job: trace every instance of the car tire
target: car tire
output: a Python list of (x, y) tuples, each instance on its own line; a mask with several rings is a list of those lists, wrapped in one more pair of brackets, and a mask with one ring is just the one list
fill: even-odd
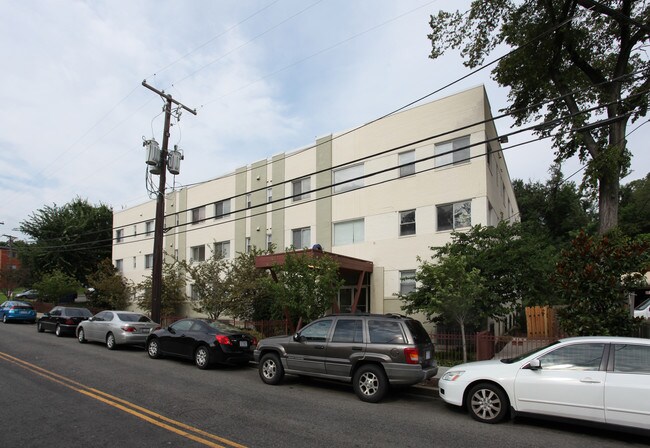
[(368, 364), (360, 367), (355, 373), (353, 379), (353, 384), (354, 390), (358, 397), (365, 402), (377, 403), (384, 397), (388, 389), (388, 379), (383, 369), (376, 365)]
[(195, 364), (198, 368), (203, 370), (207, 369), (210, 365), (211, 360), (210, 359), (210, 352), (207, 346), (201, 344), (195, 351), (194, 356), (194, 360)]
[(111, 350), (115, 350), (117, 347), (117, 346), (114, 334), (109, 332), (106, 338), (106, 345), (107, 349)]
[(150, 358), (154, 359), (158, 359), (161, 358), (160, 347), (159, 342), (157, 338), (153, 338), (148, 341), (147, 346), (147, 352)]
[(260, 360), (258, 371), (259, 371), (259, 375), (263, 382), (270, 385), (276, 385), (280, 383), (284, 376), (284, 369), (277, 354), (273, 353), (265, 353)]
[(509, 407), (509, 401), (507, 396), (503, 390), (496, 385), (489, 383), (480, 383), (471, 388), (467, 396), (467, 408), (472, 417), (479, 422), (488, 423), (497, 423), (503, 420), (508, 413)]
[(85, 343), (86, 341), (84, 332), (83, 328), (79, 328), (77, 334), (77, 338), (80, 343)]
[(62, 335), (62, 330), (59, 324), (57, 324), (55, 328), (55, 334), (57, 337), (61, 337)]
[(38, 322), (37, 325), (37, 332), (41, 333), (44, 332), (44, 329), (41, 322)]
[(4, 314), (3, 317), (3, 323), (6, 323), (4, 324), (8, 323), (8, 320), (6, 314)]

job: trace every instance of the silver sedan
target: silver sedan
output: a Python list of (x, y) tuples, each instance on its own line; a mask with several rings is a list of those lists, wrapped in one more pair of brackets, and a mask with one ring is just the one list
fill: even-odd
[(160, 326), (144, 314), (130, 311), (119, 311), (107, 310), (99, 313), (78, 325), (76, 332), (77, 338), (81, 344), (87, 341), (93, 341), (105, 343), (107, 348), (111, 350), (115, 349), (118, 345), (144, 345), (150, 332)]

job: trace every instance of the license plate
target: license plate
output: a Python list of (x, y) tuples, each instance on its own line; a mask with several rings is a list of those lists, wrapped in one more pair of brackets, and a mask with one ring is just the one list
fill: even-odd
[(29, 312), (30, 311), (23, 310), (19, 310), (19, 314), (24, 315), (24, 314), (28, 314)]
[(430, 351), (426, 351), (425, 355), (425, 359), (427, 359), (427, 360), (431, 358), (431, 353)]
[(249, 347), (248, 346), (248, 341), (240, 341), (240, 347), (245, 348)]
[(142, 334), (143, 333), (147, 333), (146, 334), (150, 333), (150, 329), (148, 328), (145, 328), (141, 329)]

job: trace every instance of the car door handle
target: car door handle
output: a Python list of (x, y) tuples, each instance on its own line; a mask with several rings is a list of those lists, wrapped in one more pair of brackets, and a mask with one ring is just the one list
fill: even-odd
[(353, 346), (351, 349), (351, 350), (356, 351), (362, 351), (363, 349), (363, 347)]
[(580, 382), (583, 383), (594, 384), (598, 384), (602, 382), (599, 380), (595, 380), (591, 378), (587, 377), (589, 378), (586, 378), (580, 379)]

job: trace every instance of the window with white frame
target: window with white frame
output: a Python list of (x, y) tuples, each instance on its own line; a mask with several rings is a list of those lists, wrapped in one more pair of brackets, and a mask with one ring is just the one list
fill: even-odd
[(451, 204), (441, 205), (436, 207), (437, 211), (437, 231), (452, 230), (471, 226), (471, 201), (464, 201)]
[(470, 136), (466, 136), (449, 141), (435, 144), (434, 155), (435, 153), (435, 167), (441, 167), (468, 161), (470, 157)]
[(145, 257), (145, 269), (152, 269), (153, 265), (153, 254), (146, 254)]
[(227, 259), (230, 258), (230, 241), (223, 241), (219, 242), (215, 242), (214, 245), (214, 253), (217, 255), (221, 255), (223, 259)]
[(215, 218), (218, 219), (224, 218), (229, 216), (231, 212), (231, 205), (230, 207), (231, 202), (230, 199), (226, 199), (228, 200), (219, 201), (215, 203)]
[(137, 225), (133, 225), (133, 233), (134, 237), (138, 235), (137, 230)]
[(115, 262), (115, 266), (116, 270), (120, 273), (123, 273), (123, 259), (116, 259)]
[(416, 282), (415, 278), (416, 270), (399, 270), (400, 280), (400, 286), (399, 291), (401, 295), (407, 295), (416, 290)]
[(273, 246), (272, 239), (272, 233), (271, 235), (270, 233), (266, 235), (266, 247), (268, 251), (272, 250), (272, 244)]
[(247, 254), (251, 252), (251, 247), (252, 249), (251, 243), (251, 239), (250, 237), (246, 237), (245, 240), (245, 253), (247, 253)]
[(399, 214), (400, 223), (399, 224), (399, 235), (401, 236), (416, 235), (416, 209), (411, 210), (401, 211)]
[(399, 177), (403, 177), (415, 174), (415, 150), (411, 150), (404, 152), (400, 153), (398, 157), (398, 163), (400, 167)]
[(267, 203), (268, 203), (272, 202), (273, 198), (272, 192), (272, 188), (270, 187), (266, 189)]
[(246, 208), (251, 208), (252, 204), (252, 197), (251, 193), (247, 193), (245, 197), (246, 201)]
[(133, 267), (135, 270), (137, 267), (137, 257), (133, 256), (135, 257), (132, 257), (132, 261)]
[(338, 169), (333, 172), (333, 186), (334, 184), (333, 192), (337, 193), (364, 187), (364, 182), (363, 178), (364, 172), (364, 164), (358, 164), (351, 166)]
[(358, 219), (344, 222), (335, 223), (333, 227), (334, 235), (334, 246), (360, 243), (364, 241), (365, 236), (364, 225), (364, 219)]
[(200, 262), (205, 261), (205, 245), (202, 245), (198, 246), (194, 246), (190, 248), (191, 252), (191, 261)]
[(192, 224), (196, 224), (201, 222), (204, 221), (205, 217), (205, 206), (201, 207), (198, 207), (191, 210), (191, 222)]
[(154, 232), (154, 220), (150, 220), (145, 222), (145, 232), (146, 236), (152, 236)]
[(311, 238), (310, 233), (310, 227), (303, 227), (305, 228), (292, 229), (292, 244), (295, 249), (301, 249), (310, 247)]
[(115, 241), (116, 243), (120, 243), (123, 241), (124, 235), (124, 230), (122, 229), (117, 229), (115, 232)]
[(292, 182), (292, 190), (293, 202), (297, 201), (310, 198), (310, 179), (311, 178), (307, 177), (302, 179), (298, 180)]

